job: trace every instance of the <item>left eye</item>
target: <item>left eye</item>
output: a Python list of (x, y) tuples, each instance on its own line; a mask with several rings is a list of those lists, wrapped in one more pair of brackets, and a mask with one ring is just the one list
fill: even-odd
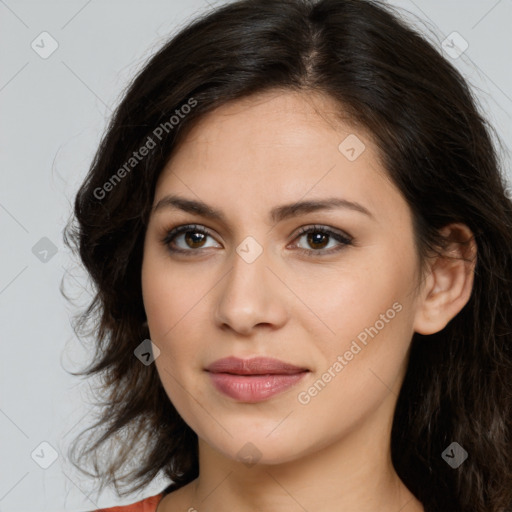
[[(300, 239), (305, 237), (307, 243), (312, 249), (297, 246), (297, 249), (302, 253), (310, 255), (316, 255), (326, 253), (332, 253), (341, 250), (344, 246), (352, 244), (352, 238), (341, 232), (334, 231), (321, 226), (312, 226), (314, 227), (304, 228), (298, 233), (296, 239)], [(167, 247), (170, 252), (179, 253), (188, 253), (199, 252), (195, 249), (209, 248), (204, 245), (208, 237), (213, 238), (210, 234), (204, 227), (196, 225), (185, 225), (172, 229), (167, 233), (162, 242)], [(186, 247), (178, 246), (177, 242), (181, 237)], [(333, 247), (328, 247), (330, 242), (336, 242)]]
[[(340, 250), (345, 246), (351, 244), (352, 240), (350, 237), (344, 234), (333, 231), (320, 226), (313, 226), (315, 227), (306, 228), (301, 231), (297, 237), (299, 239), (306, 236), (306, 242), (309, 246), (314, 248), (313, 250), (301, 247), (298, 248), (301, 252), (310, 253), (331, 253)], [(333, 240), (339, 243), (334, 243), (334, 247), (325, 249)]]

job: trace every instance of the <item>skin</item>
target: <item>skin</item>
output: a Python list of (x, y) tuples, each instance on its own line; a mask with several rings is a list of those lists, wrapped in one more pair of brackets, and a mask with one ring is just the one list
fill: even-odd
[[(471, 292), (474, 263), (431, 258), (426, 274), (420, 275), (410, 209), (397, 188), (388, 179), (370, 135), (334, 117), (340, 108), (324, 95), (274, 91), (229, 103), (206, 115), (186, 136), (160, 175), (155, 191), (154, 206), (168, 193), (204, 202), (224, 213), (225, 222), (169, 207), (152, 212), (146, 234), (142, 272), (143, 299), (152, 341), (162, 351), (154, 362), (166, 392), (185, 422), (198, 434), (200, 475), (196, 480), (162, 499), (157, 512), (186, 511), (339, 511), (420, 512), (424, 509), (399, 478), (391, 462), (390, 437), (394, 409), (406, 367), (412, 333), (430, 334), (441, 329), (463, 308)], [(240, 403), (215, 390), (204, 368), (215, 360), (231, 355), (248, 358), (258, 355), (274, 357), (310, 370), (298, 385), (260, 403)], [(402, 307), (354, 357), (305, 405), (297, 397), (313, 385), (348, 349), (361, 332), (373, 325), (397, 302)], [(322, 209), (272, 223), (268, 213), (275, 206), (335, 196), (361, 204), (372, 216), (348, 208)], [(172, 227), (194, 223), (207, 229), (209, 235), (198, 244), (181, 234), (174, 239), (173, 246), (190, 251), (186, 254), (171, 253), (162, 241)], [(308, 235), (297, 236), (298, 229), (315, 225), (350, 235), (353, 244), (343, 245), (331, 236), (308, 242)], [(364, 151), (352, 162), (337, 147), (349, 134), (355, 134), (365, 145)], [(264, 251), (250, 264), (235, 251), (249, 235)], [(236, 454), (249, 442), (257, 448), (257, 464), (249, 466)], [(472, 235), (463, 224), (453, 224), (444, 231), (462, 239)], [(474, 255), (475, 245), (452, 244), (451, 255)], [(339, 251), (321, 255), (319, 251), (339, 247)]]

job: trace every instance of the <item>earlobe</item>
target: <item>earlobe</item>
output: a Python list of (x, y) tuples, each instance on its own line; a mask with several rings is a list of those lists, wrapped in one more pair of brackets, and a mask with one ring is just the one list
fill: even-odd
[(446, 248), (442, 254), (431, 259), (428, 272), (418, 301), (414, 324), (414, 331), (426, 335), (438, 332), (444, 328), (463, 308), (469, 300), (473, 285), (477, 254), (477, 247), (472, 232), (465, 224), (455, 223), (444, 227), (441, 232), (449, 242)]

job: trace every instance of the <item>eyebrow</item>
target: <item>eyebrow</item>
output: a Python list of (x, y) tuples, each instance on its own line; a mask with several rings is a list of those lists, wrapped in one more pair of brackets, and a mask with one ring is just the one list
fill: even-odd
[[(359, 203), (350, 201), (342, 198), (332, 197), (329, 198), (297, 202), (275, 207), (270, 211), (269, 217), (272, 222), (276, 223), (289, 218), (321, 210), (331, 210), (339, 208), (343, 208), (355, 211), (364, 214), (373, 219), (374, 217), (370, 211)], [(208, 205), (202, 201), (189, 199), (175, 195), (167, 195), (158, 201), (158, 203), (152, 208), (153, 212), (157, 212), (166, 208), (179, 209), (189, 213), (194, 214), (227, 223), (223, 212)]]

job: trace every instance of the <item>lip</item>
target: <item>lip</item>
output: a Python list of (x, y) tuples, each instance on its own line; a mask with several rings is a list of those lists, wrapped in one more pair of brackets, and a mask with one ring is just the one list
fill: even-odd
[(222, 393), (236, 400), (251, 403), (263, 401), (284, 391), (297, 383), (308, 373), (309, 369), (293, 365), (276, 359), (264, 357), (257, 357), (249, 359), (242, 359), (234, 357), (220, 359), (209, 365), (206, 369), (215, 388)]
[(256, 357), (248, 359), (243, 359), (231, 356), (217, 360), (208, 366), (206, 370), (212, 373), (227, 373), (239, 375), (254, 375), (277, 374), (294, 374), (308, 370), (307, 368), (295, 366), (277, 359), (265, 357)]

